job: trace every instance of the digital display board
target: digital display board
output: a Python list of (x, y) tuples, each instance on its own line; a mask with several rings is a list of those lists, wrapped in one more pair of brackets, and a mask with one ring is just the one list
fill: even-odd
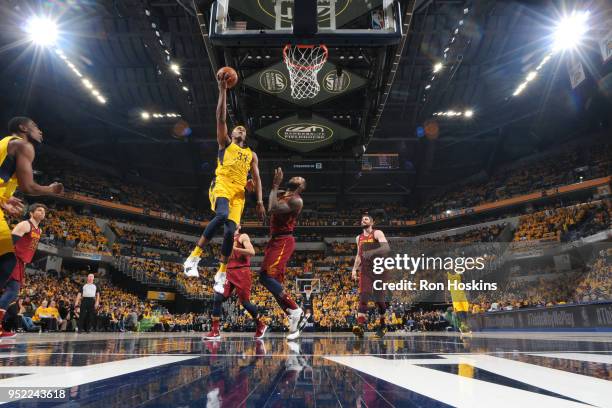
[(399, 168), (399, 154), (395, 153), (382, 153), (378, 154), (364, 154), (362, 157), (362, 170), (366, 171), (377, 170), (393, 170)]

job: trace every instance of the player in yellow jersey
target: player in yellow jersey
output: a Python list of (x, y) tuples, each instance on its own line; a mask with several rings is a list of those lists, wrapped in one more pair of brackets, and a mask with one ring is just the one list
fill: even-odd
[[(5, 289), (16, 264), (16, 258), (10, 229), (5, 219), (4, 212), (17, 217), (23, 215), (23, 202), (12, 195), (18, 187), (24, 193), (30, 195), (38, 195), (61, 194), (64, 186), (60, 183), (53, 183), (48, 186), (42, 186), (34, 182), (32, 164), (35, 157), (35, 150), (34, 145), (42, 143), (43, 139), (42, 132), (33, 120), (26, 117), (15, 117), (9, 121), (8, 128), (11, 135), (0, 140), (0, 282), (0, 288)], [(0, 309), (0, 322), (4, 319), (5, 310)], [(0, 324), (0, 337), (2, 334), (2, 328)]]
[(222, 293), (226, 278), (226, 263), (232, 252), (235, 230), (240, 221), (245, 202), (245, 191), (248, 173), (251, 172), (257, 197), (257, 214), (262, 220), (266, 214), (263, 204), (261, 180), (259, 172), (257, 155), (246, 144), (247, 132), (245, 126), (236, 126), (229, 137), (226, 120), (227, 75), (223, 73), (218, 79), (219, 95), (216, 115), (217, 123), (217, 139), (219, 147), (215, 176), (210, 186), (209, 195), (212, 210), (216, 213), (214, 217), (207, 226), (193, 251), (184, 263), (184, 271), (187, 276), (198, 276), (198, 264), (205, 245), (210, 242), (218, 228), (224, 226), (224, 232), (218, 271), (215, 277), (215, 291)]

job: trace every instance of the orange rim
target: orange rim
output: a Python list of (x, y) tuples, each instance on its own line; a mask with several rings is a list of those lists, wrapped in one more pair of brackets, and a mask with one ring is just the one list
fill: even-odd
[[(319, 63), (314, 65), (305, 65), (295, 64), (288, 60), (287, 52), (292, 45), (290, 44), (286, 44), (283, 49), (283, 58), (285, 62), (293, 68), (300, 70), (314, 70), (319, 68), (327, 61), (328, 57), (328, 48), (323, 44), (318, 45), (324, 52), (324, 56), (323, 60)], [(296, 45), (295, 47), (302, 49), (311, 49), (315, 47), (315, 45)]]

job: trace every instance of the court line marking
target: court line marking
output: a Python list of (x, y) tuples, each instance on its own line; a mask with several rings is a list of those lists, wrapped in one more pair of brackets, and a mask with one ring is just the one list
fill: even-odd
[[(0, 387), (19, 387), (30, 386), (34, 384), (39, 387), (69, 388), (80, 385), (108, 379), (135, 372), (179, 362), (194, 358), (190, 356), (150, 356), (140, 358), (130, 359), (94, 364), (86, 366), (71, 366), (53, 367), (60, 370), (40, 370), (45, 372), (0, 380)], [(35, 370), (37, 366), (27, 367)]]
[(331, 361), (370, 375), (440, 402), (458, 407), (484, 408), (497, 407), (514, 407), (521, 405), (535, 407), (582, 407), (586, 405), (562, 399), (490, 382), (434, 370), (416, 365), (404, 360), (395, 360), (391, 366), (388, 360), (372, 357), (356, 357), (346, 356), (338, 358), (330, 358)]
[(612, 354), (608, 355), (604, 354), (590, 354), (581, 352), (579, 353), (570, 352), (568, 353), (541, 353), (531, 353), (530, 355), (541, 357), (546, 357), (556, 359), (565, 359), (605, 364), (612, 364)]

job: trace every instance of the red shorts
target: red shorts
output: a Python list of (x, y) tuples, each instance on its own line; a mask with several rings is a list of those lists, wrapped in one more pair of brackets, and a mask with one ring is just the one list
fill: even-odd
[(359, 276), (359, 293), (370, 294), (373, 292), (373, 284), (374, 280), (372, 276), (370, 274), (364, 273), (360, 273)]
[(25, 263), (18, 258), (17, 258), (15, 267), (14, 268), (9, 278), (9, 280), (14, 280), (18, 282), (22, 285), (23, 285), (25, 278)]
[(295, 247), (295, 238), (291, 235), (285, 235), (283, 236), (274, 237), (269, 240), (264, 252), (264, 258), (262, 262), (261, 269), (265, 274), (283, 284), (286, 267), (286, 265), (294, 251)]
[(247, 301), (250, 299), (250, 295), (252, 284), (251, 271), (249, 267), (242, 267), (244, 268), (227, 269), (227, 273), (226, 275), (227, 279), (224, 288), (223, 297), (228, 298), (234, 290), (241, 301)]

